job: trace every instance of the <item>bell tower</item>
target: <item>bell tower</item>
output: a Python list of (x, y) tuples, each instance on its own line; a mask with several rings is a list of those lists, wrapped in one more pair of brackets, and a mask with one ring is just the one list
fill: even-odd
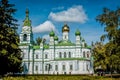
[(69, 39), (69, 30), (70, 32), (69, 27), (67, 24), (63, 24), (65, 25), (62, 27), (63, 39), (63, 41), (68, 41)]
[(23, 20), (23, 25), (22, 30), (20, 36), (20, 43), (27, 44), (32, 44), (33, 38), (33, 36), (31, 24), (31, 20), (29, 18), (29, 11), (30, 10), (26, 9), (26, 16), (24, 22)]

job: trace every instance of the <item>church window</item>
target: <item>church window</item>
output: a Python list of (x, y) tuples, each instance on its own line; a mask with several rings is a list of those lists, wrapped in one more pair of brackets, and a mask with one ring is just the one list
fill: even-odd
[(36, 64), (35, 70), (38, 71), (38, 66)]
[(41, 62), (39, 67), (41, 72), (42, 70), (42, 63)]
[(83, 61), (83, 71), (85, 71), (85, 64), (84, 66), (85, 63)]
[(36, 59), (38, 59), (38, 54), (36, 54)]
[(45, 59), (49, 58), (48, 57), (47, 53), (46, 55), (45, 53)]
[(87, 58), (89, 58), (89, 51), (87, 51)]
[(62, 69), (64, 72), (65, 68), (65, 65), (62, 65)]
[(64, 52), (64, 58), (66, 58), (66, 52)]
[(86, 70), (89, 71), (88, 63), (86, 66)]
[(70, 65), (70, 70), (73, 70), (73, 65)]
[(58, 65), (55, 65), (55, 71), (58, 71)]
[(69, 56), (70, 59), (71, 57), (71, 53), (70, 51), (68, 56)]
[(23, 41), (27, 41), (27, 35), (25, 33), (23, 36)]
[(45, 69), (45, 71), (47, 71), (47, 67), (48, 68), (46, 64)]
[(50, 70), (53, 70), (52, 65), (50, 65)]
[(65, 38), (66, 40), (66, 36), (65, 34)]
[(62, 55), (60, 51), (59, 56), (59, 58), (62, 58)]
[(85, 50), (83, 53), (83, 57), (85, 57)]
[(87, 54), (87, 58), (89, 58), (89, 54)]

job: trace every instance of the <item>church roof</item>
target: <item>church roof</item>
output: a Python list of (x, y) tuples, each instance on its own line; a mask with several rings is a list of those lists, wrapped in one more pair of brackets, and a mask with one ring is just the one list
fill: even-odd
[(31, 20), (29, 18), (29, 11), (30, 10), (26, 9), (26, 17), (24, 21), (22, 22), (24, 22), (23, 26), (31, 26)]
[(57, 44), (55, 45), (57, 46), (75, 46), (75, 44), (70, 41), (61, 41)]
[[(34, 44), (33, 49), (40, 49), (40, 46), (39, 45), (35, 45)], [(45, 44), (44, 47), (44, 49), (49, 49), (49, 45)]]

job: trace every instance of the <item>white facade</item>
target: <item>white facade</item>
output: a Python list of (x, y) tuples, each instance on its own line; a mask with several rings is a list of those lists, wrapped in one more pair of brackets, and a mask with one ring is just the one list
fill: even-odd
[[(22, 31), (20, 35), (20, 47), (22, 51), (23, 61), (24, 70), (23, 73), (26, 74), (93, 74), (93, 66), (92, 55), (90, 49), (91, 48), (84, 47), (84, 40), (83, 42), (80, 36), (80, 32), (78, 31), (75, 32), (76, 40), (75, 44), (74, 42), (73, 44), (69, 39), (69, 31), (70, 31), (69, 27), (65, 24), (62, 28), (63, 36), (63, 38), (60, 42), (57, 37), (53, 31), (50, 32), (50, 38), (49, 45), (46, 44), (42, 41), (40, 45), (38, 46), (32, 44), (33, 37), (32, 36), (32, 28), (29, 24), (28, 22), (30, 21), (26, 10), (26, 17), (28, 17), (27, 22), (25, 18), (24, 24), (22, 28)], [(30, 28), (31, 29), (26, 29), (26, 28)]]

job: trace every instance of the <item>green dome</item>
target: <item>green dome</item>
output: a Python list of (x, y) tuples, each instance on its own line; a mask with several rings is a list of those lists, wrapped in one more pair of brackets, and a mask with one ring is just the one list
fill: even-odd
[(82, 42), (85, 42), (84, 38), (83, 40), (82, 38)]
[(49, 35), (52, 36), (56, 35), (55, 34), (54, 31), (51, 31)]
[(75, 35), (81, 35), (80, 31), (78, 30), (76, 30)]
[(55, 35), (54, 40), (58, 40), (58, 37), (56, 36)]

